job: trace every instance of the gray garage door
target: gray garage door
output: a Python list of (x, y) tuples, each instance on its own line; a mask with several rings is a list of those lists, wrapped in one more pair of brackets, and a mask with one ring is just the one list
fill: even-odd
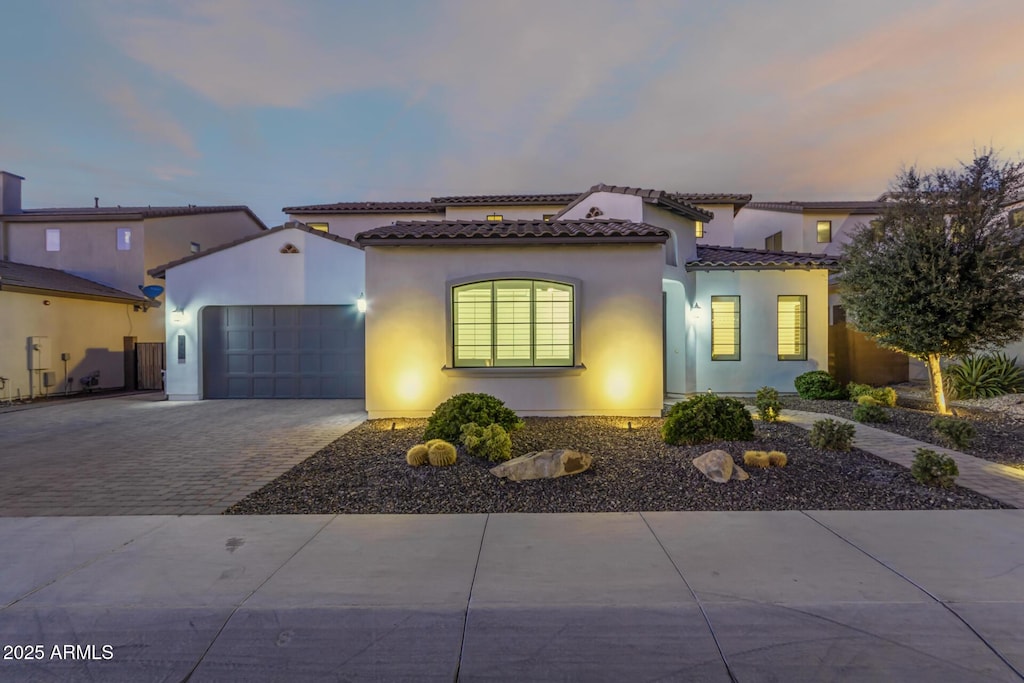
[(204, 396), (209, 398), (364, 398), (364, 341), (363, 318), (354, 305), (344, 306), (229, 306), (204, 308), (202, 316)]

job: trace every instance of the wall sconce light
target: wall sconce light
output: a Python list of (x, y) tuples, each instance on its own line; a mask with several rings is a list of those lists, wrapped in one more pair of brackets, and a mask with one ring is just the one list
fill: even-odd
[(185, 320), (185, 314), (183, 310), (179, 308), (177, 308), (171, 311), (170, 317), (172, 324), (182, 324)]
[(360, 294), (356, 302), (357, 311), (361, 313), (365, 313), (367, 309), (367, 302), (364, 293), (360, 293)]
[(691, 309), (691, 316), (694, 322), (700, 321), (702, 317), (702, 310), (699, 303), (694, 303)]

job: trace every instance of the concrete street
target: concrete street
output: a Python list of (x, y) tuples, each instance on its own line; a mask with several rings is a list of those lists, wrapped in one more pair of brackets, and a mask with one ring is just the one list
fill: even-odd
[[(0, 644), (44, 646), (42, 661), (0, 660), (0, 680), (204, 681), (431, 680), (730, 681), (815, 681), (1021, 681), (1024, 659), (1024, 511), (811, 512), (688, 512), (521, 515), (1, 518)], [(54, 657), (71, 644), (71, 658)]]

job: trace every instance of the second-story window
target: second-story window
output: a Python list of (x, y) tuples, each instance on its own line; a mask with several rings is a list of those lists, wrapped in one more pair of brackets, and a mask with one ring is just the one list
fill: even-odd
[(127, 251), (131, 249), (131, 238), (132, 236), (130, 228), (117, 228), (116, 247), (118, 251)]
[(199, 253), (200, 249), (200, 243), (196, 242), (191, 242), (190, 245), (190, 253), (194, 254)]
[(487, 221), (494, 222), (498, 222), (503, 221), (503, 215), (499, 214), (492, 213), (487, 216)]
[(827, 243), (832, 241), (832, 224), (831, 220), (819, 220), (816, 227), (817, 237), (817, 243)]
[(315, 230), (323, 232), (329, 232), (328, 223), (306, 223), (309, 227)]
[(60, 252), (60, 238), (61, 236), (59, 228), (52, 228), (50, 229), (46, 229), (45, 234), (45, 243), (46, 251), (51, 252)]
[(695, 221), (695, 238), (703, 238), (705, 235), (705, 227), (703, 221)]
[(765, 239), (765, 249), (769, 251), (783, 251), (782, 233), (781, 230), (766, 238)]

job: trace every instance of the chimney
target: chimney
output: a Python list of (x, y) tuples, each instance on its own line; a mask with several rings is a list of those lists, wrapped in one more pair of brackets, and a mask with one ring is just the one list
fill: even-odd
[(21, 197), (21, 182), (25, 178), (5, 171), (0, 171), (0, 215), (15, 214), (22, 214)]
[(99, 199), (98, 197), (94, 197), (94, 208), (99, 208)]

